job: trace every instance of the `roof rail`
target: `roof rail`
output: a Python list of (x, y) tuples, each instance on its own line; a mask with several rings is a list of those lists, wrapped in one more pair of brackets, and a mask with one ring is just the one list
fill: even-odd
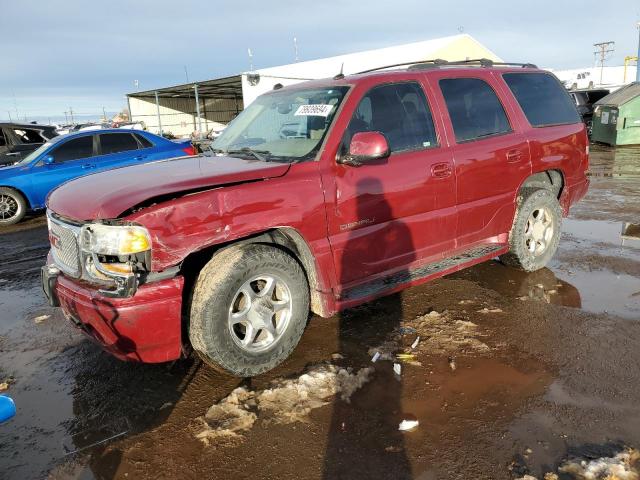
[(486, 58), (482, 58), (478, 59), (474, 59), (454, 61), (450, 61), (442, 59), (438, 59), (419, 61), (401, 63), (378, 67), (359, 72), (356, 74), (361, 74), (368, 73), (389, 68), (408, 66), (408, 70), (416, 70), (432, 68), (436, 68), (450, 66), (458, 66), (477, 65), (481, 67), (506, 66), (515, 66), (523, 68), (538, 68), (535, 64), (529, 63), (503, 62), (495, 62)]

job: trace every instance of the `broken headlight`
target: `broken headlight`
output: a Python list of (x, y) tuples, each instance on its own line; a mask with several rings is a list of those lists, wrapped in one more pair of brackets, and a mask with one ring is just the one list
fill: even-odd
[(89, 224), (81, 228), (80, 239), (82, 250), (88, 254), (85, 260), (85, 271), (92, 277), (97, 279), (106, 280), (110, 278), (131, 276), (134, 272), (134, 266), (151, 250), (151, 241), (149, 233), (144, 227), (132, 225), (115, 225)]

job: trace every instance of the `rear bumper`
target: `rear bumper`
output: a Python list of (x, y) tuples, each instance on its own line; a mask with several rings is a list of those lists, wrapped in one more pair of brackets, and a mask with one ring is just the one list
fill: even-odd
[(52, 304), (59, 303), (67, 319), (106, 351), (120, 359), (151, 363), (158, 363), (179, 359), (182, 351), (181, 327), (182, 293), (185, 280), (181, 276), (142, 285), (132, 298), (111, 298), (101, 295), (98, 290), (90, 285), (70, 280), (63, 275), (53, 275), (43, 270), (43, 287)]

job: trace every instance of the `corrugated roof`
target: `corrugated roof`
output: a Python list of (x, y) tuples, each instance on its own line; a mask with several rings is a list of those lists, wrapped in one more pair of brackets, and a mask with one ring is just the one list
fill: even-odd
[(640, 82), (633, 82), (604, 97), (596, 102), (594, 105), (598, 105), (619, 106), (625, 104), (639, 95), (640, 95)]

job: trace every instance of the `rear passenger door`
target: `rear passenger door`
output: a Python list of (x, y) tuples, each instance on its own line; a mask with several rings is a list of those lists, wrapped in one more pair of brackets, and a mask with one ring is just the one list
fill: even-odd
[(133, 164), (138, 163), (146, 159), (147, 153), (140, 147), (143, 147), (132, 133), (126, 132), (121, 133), (112, 132), (110, 133), (102, 133), (98, 135), (99, 152), (100, 154), (95, 160), (97, 170), (106, 170)]
[(531, 172), (530, 156), (528, 143), (511, 105), (500, 98), (505, 98), (505, 92), (492, 75), (485, 72), (477, 75), (457, 73), (455, 78), (443, 71), (430, 76), (441, 96), (448, 134), (454, 143), (454, 158), (457, 183), (457, 206), (458, 210), (457, 247), (464, 250), (483, 243), (507, 242), (503, 234), (510, 231), (513, 217), (515, 193), (521, 183)]
[(433, 115), (422, 84), (416, 81), (414, 75), (413, 80), (379, 85), (374, 82), (361, 83), (351, 95), (343, 115), (348, 115), (350, 119), (342, 140), (343, 152), (347, 149), (351, 138), (356, 132), (375, 131), (382, 133), (387, 139), (391, 154), (386, 160), (357, 167), (338, 164), (334, 157), (330, 162), (331, 169), (323, 173), (329, 235), (341, 297), (359, 297), (362, 292), (350, 289), (359, 284), (406, 270), (432, 256), (441, 257), (442, 252), (453, 249), (455, 232), (455, 182), (451, 152), (440, 140), (440, 125), (437, 115)]

